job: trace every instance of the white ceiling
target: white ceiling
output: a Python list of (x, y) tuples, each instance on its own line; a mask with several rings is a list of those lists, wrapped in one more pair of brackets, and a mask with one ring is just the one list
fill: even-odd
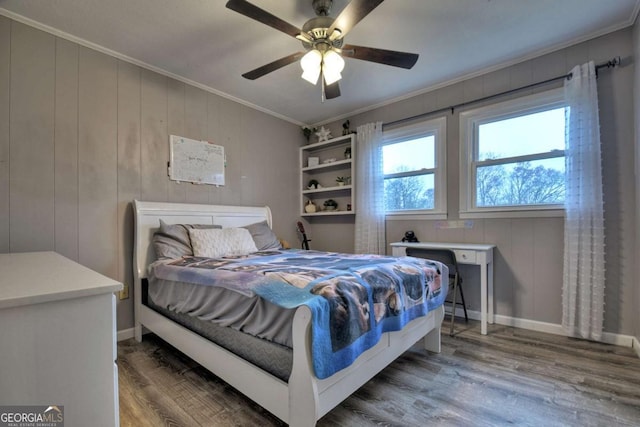
[[(295, 63), (253, 81), (244, 79), (241, 74), (302, 49), (300, 41), (225, 8), (226, 0), (0, 0), (0, 13), (20, 21), (30, 23), (64, 37), (115, 55), (260, 109), (298, 124), (316, 124), (339, 118), (418, 93), (449, 82), (515, 63), (565, 46), (632, 25), (640, 7), (640, 0), (387, 0), (362, 20), (345, 38), (345, 43), (417, 53), (421, 56), (413, 69), (408, 70), (347, 58), (341, 86), (342, 97), (322, 103), (320, 89), (301, 79), (299, 65)], [(249, 0), (255, 5), (298, 27), (314, 15), (310, 0)], [(331, 16), (337, 16), (349, 0), (335, 0)]]

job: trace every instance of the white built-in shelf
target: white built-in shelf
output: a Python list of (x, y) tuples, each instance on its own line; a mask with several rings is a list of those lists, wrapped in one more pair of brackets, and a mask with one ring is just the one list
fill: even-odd
[(346, 215), (353, 215), (356, 213), (352, 211), (340, 210), (336, 210), (338, 211), (323, 211), (312, 213), (303, 213), (300, 215), (304, 217), (325, 216)]
[(334, 147), (338, 145), (341, 145), (347, 142), (351, 143), (355, 134), (348, 134), (350, 135), (345, 135), (329, 139), (329, 140), (309, 144), (300, 148), (306, 150), (314, 150), (319, 148), (324, 149)]
[(333, 162), (320, 164), (318, 166), (304, 167), (303, 166), (302, 171), (311, 171), (332, 168), (340, 167), (344, 165), (350, 165), (352, 161), (351, 159), (346, 159), (344, 160), (337, 160)]
[[(306, 217), (345, 215), (354, 215), (356, 208), (354, 202), (355, 188), (355, 134), (349, 134), (325, 141), (313, 143), (300, 147), (300, 215)], [(329, 199), (334, 199), (338, 204), (338, 209), (333, 211), (322, 210), (325, 202)], [(310, 199), (316, 206), (318, 212), (310, 213), (305, 212), (305, 206)], [(339, 186), (335, 180), (339, 177), (350, 177), (350, 184)], [(317, 180), (321, 188), (308, 189), (310, 180)], [(318, 165), (309, 166), (309, 157), (318, 157)], [(348, 148), (350, 152), (350, 156), (345, 155)]]
[(351, 185), (343, 185), (345, 186), (324, 187), (316, 189), (311, 189), (303, 190), (302, 193), (305, 194), (315, 194), (328, 192), (351, 191), (353, 186)]

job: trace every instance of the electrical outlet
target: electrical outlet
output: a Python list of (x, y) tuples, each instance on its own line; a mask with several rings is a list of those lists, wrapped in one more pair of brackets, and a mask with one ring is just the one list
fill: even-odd
[(123, 288), (120, 292), (119, 290), (119, 299), (121, 300), (128, 299), (129, 297), (129, 285), (125, 284), (124, 284)]

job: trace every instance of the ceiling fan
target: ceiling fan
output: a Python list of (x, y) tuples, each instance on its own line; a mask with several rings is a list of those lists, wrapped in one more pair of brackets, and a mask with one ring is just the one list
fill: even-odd
[(276, 29), (301, 41), (305, 51), (291, 54), (241, 75), (248, 79), (253, 80), (299, 60), (303, 69), (302, 78), (315, 85), (320, 77), (322, 88), (323, 100), (340, 96), (339, 82), (344, 65), (343, 56), (407, 69), (411, 69), (418, 59), (417, 54), (344, 44), (344, 36), (359, 22), (384, 1), (382, 0), (352, 0), (335, 19), (329, 16), (333, 0), (312, 0), (312, 6), (317, 16), (308, 20), (300, 29), (244, 0), (228, 0), (226, 7), (250, 18)]

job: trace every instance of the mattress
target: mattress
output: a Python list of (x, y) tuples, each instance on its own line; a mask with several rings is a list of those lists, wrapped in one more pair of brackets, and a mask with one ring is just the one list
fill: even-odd
[(183, 313), (179, 313), (159, 306), (149, 300), (147, 305), (164, 316), (207, 339), (226, 349), (285, 382), (289, 380), (293, 361), (293, 352), (291, 348), (260, 338), (247, 334), (238, 330), (220, 325), (210, 321), (206, 321)]
[(225, 288), (200, 285), (182, 281), (154, 278), (148, 289), (148, 296), (151, 302), (156, 306), (178, 314), (183, 314), (222, 327), (226, 327), (291, 348), (292, 344), (291, 331), (295, 309), (282, 308), (256, 295), (248, 296)]

